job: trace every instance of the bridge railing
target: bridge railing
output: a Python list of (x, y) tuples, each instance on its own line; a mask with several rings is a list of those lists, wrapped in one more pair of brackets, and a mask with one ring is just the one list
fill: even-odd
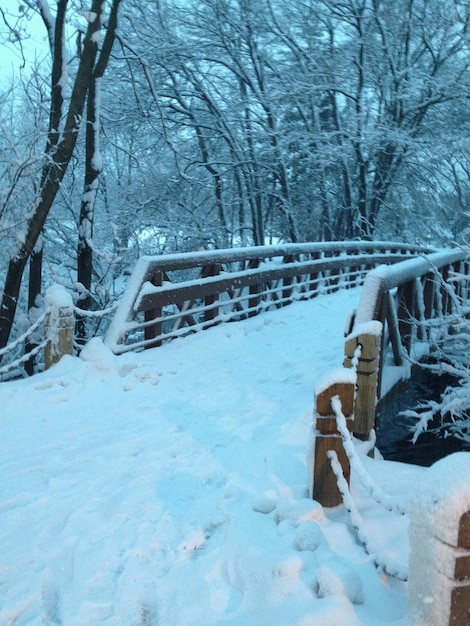
[[(378, 357), (378, 373), (377, 394), (379, 399), (386, 395), (390, 390), (403, 376), (403, 370), (429, 350), (429, 345), (439, 340), (449, 329), (455, 317), (465, 312), (465, 305), (470, 295), (470, 260), (468, 251), (453, 249), (432, 253), (422, 257), (406, 260), (390, 266), (379, 266), (369, 272), (365, 279), (359, 304), (355, 315), (352, 333), (357, 335), (365, 325), (374, 320), (382, 323), (383, 329)], [(394, 375), (384, 376), (387, 366), (402, 368)]]
[[(332, 397), (339, 396), (344, 406), (344, 414), (351, 419), (347, 425), (358, 439), (368, 440), (375, 423), (377, 402), (390, 392), (394, 385), (409, 376), (412, 363), (429, 352), (431, 345), (450, 332), (454, 322), (460, 323), (463, 315), (469, 312), (470, 282), (470, 256), (468, 251), (456, 249), (432, 253), (421, 258), (409, 259), (390, 266), (379, 266), (368, 273), (363, 285), (358, 308), (353, 319), (353, 323), (345, 342), (345, 369), (339, 369), (327, 376), (328, 385), (316, 384), (316, 423), (314, 477), (314, 497), (327, 506), (336, 506), (341, 500), (339, 492), (334, 486), (334, 478), (327, 458), (330, 450), (340, 455), (344, 473), (349, 476), (349, 466), (342, 449), (342, 438), (336, 426), (336, 417), (331, 407)], [(397, 370), (390, 376), (390, 368)]]
[[(343, 502), (350, 516), (350, 524), (358, 542), (379, 571), (402, 581), (408, 581), (408, 599), (407, 624), (438, 624), (444, 626), (468, 624), (470, 599), (470, 460), (467, 452), (452, 453), (436, 463), (417, 478), (412, 497), (389, 493), (376, 483), (373, 474), (366, 469), (361, 457), (366, 451), (359, 454), (351, 436), (355, 421), (354, 404), (356, 381), (353, 370), (343, 370), (333, 383), (331, 375), (325, 377), (326, 385), (317, 387), (313, 468), (311, 488), (312, 497), (326, 507), (335, 507)], [(396, 561), (384, 534), (378, 542), (372, 537), (355, 500), (355, 491), (360, 484), (363, 511), (369, 511), (372, 506), (381, 506), (391, 524), (400, 517), (407, 516), (409, 523), (408, 533), (410, 552), (408, 561)]]
[(362, 284), (367, 272), (379, 264), (393, 263), (431, 250), (410, 245), (385, 242), (324, 242), (318, 243), (266, 246), (140, 258), (105, 338), (106, 344), (117, 354), (132, 350), (157, 346), (162, 342), (227, 321), (246, 319), (271, 308), (283, 306), (295, 300), (312, 298), (319, 294)]

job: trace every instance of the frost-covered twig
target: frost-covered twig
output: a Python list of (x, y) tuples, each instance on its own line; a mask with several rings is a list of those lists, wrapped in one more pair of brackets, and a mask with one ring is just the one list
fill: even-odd
[(93, 318), (103, 317), (110, 314), (114, 313), (117, 308), (119, 303), (117, 302), (112, 305), (112, 306), (102, 310), (94, 311), (85, 310), (78, 307), (74, 306), (74, 312), (80, 316)]
[(347, 482), (344, 477), (341, 465), (335, 451), (331, 450), (327, 453), (333, 471), (336, 477), (338, 488), (342, 496), (343, 502), (350, 515), (352, 525), (360, 542), (364, 549), (374, 560), (376, 566), (387, 574), (396, 578), (402, 581), (407, 581), (408, 577), (408, 568), (404, 566), (387, 559), (367, 536), (362, 518), (350, 494)]
[(395, 500), (383, 491), (373, 480), (364, 467), (354, 447), (351, 435), (347, 427), (345, 417), (343, 413), (340, 398), (335, 395), (331, 400), (331, 405), (336, 417), (338, 430), (342, 438), (344, 449), (349, 459), (352, 468), (355, 472), (360, 482), (374, 500), (388, 511), (397, 513), (401, 515), (406, 514), (406, 510)]

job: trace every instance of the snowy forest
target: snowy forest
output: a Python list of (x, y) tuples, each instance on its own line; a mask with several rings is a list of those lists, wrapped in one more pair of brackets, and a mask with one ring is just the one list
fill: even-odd
[[(1, 284), (0, 347), (40, 308), (43, 289), (55, 281), (67, 287), (81, 309), (105, 309), (116, 299), (138, 256), (269, 243), (366, 239), (437, 245), (467, 241), (470, 191), (470, 4), (465, 0), (261, 0), (56, 0), (9, 0), (0, 7), (1, 45), (14, 59), (4, 69), (0, 86), (0, 278)], [(78, 327), (82, 337), (95, 331)]]

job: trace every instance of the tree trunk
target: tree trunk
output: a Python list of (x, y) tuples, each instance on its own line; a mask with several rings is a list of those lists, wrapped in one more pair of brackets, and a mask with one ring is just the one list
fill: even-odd
[[(89, 21), (82, 53), (70, 100), (70, 104), (61, 139), (56, 141), (52, 147), (48, 140), (49, 159), (44, 167), (41, 187), (37, 203), (26, 223), (24, 236), (18, 245), (16, 253), (12, 255), (8, 264), (0, 310), (0, 347), (4, 347), (8, 342), (17, 307), (23, 274), (28, 260), (33, 251), (72, 157), (80, 127), (80, 123), (97, 53), (97, 35), (101, 28), (105, 4), (100, 0), (93, 0), (90, 14), (96, 15), (96, 19)], [(113, 0), (112, 13), (116, 14), (121, 0)]]
[[(99, 121), (96, 109), (97, 101), (97, 83), (94, 79), (90, 86), (87, 104), (86, 149), (86, 157), (84, 187), (80, 210), (78, 234), (77, 261), (77, 280), (83, 291), (83, 297), (80, 297), (77, 304), (82, 310), (89, 310), (91, 302), (90, 292), (92, 283), (93, 259), (93, 251), (92, 246), (94, 211), (101, 167), (98, 150), (98, 127)], [(85, 316), (77, 315), (76, 331), (78, 342), (84, 342), (86, 337), (86, 320)]]

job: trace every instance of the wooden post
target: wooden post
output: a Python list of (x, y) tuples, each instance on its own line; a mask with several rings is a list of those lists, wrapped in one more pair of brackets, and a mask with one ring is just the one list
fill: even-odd
[(382, 324), (376, 320), (362, 325), (346, 338), (344, 367), (352, 368), (358, 346), (360, 349), (357, 365), (357, 386), (354, 413), (354, 435), (361, 439), (367, 439), (374, 424), (377, 399), (377, 386), (382, 328)]
[(45, 369), (47, 369), (60, 360), (60, 358), (66, 354), (73, 355), (74, 319), (74, 311), (73, 302), (70, 294), (61, 285), (54, 285), (48, 288), (45, 297), (45, 306), (48, 311), (45, 321), (45, 328), (44, 326), (45, 338), (49, 340), (45, 347), (44, 357), (45, 361)]
[[(261, 286), (258, 284), (253, 284), (249, 286), (248, 312), (248, 317), (250, 318), (257, 315), (259, 312), (258, 308), (261, 302), (261, 299), (259, 295), (261, 291)], [(260, 259), (255, 259), (250, 259), (247, 268), (245, 268), (249, 270), (258, 268), (260, 264)]]
[[(282, 281), (283, 286), (282, 295), (282, 306), (285, 306), (293, 301), (291, 298), (293, 291), (292, 285), (293, 281), (292, 277), (285, 277)], [(290, 254), (283, 257), (283, 264), (288, 264), (294, 262), (294, 256)]]
[(325, 507), (333, 507), (339, 505), (342, 501), (341, 495), (338, 489), (336, 479), (327, 456), (328, 450), (334, 450), (343, 469), (344, 475), (349, 485), (350, 470), (349, 461), (343, 447), (341, 436), (337, 430), (336, 417), (331, 405), (331, 399), (336, 396), (340, 398), (342, 405), (342, 411), (345, 416), (349, 430), (352, 430), (352, 419), (354, 404), (354, 394), (355, 386), (353, 381), (350, 377), (349, 381), (333, 383), (316, 395), (316, 404), (314, 454), (312, 497)]
[[(146, 325), (144, 329), (144, 339), (147, 341), (160, 337), (162, 333), (162, 322), (163, 310), (161, 306), (159, 306), (152, 309), (146, 310), (144, 314), (144, 319), (145, 323), (150, 322), (153, 320), (157, 320), (154, 324)], [(151, 277), (149, 281), (153, 286), (162, 287), (164, 276), (162, 271), (156, 271)], [(161, 345), (161, 340), (157, 338), (157, 340), (146, 346), (146, 348), (153, 347)], [(165, 280), (169, 277), (165, 276)]]
[(398, 304), (397, 313), (399, 330), (403, 348), (409, 356), (411, 355), (411, 351), (413, 339), (414, 323), (416, 298), (416, 283), (415, 279), (413, 279), (399, 287), (398, 292)]
[(417, 485), (416, 494), (410, 501), (412, 507), (409, 512), (410, 522), (409, 533), (411, 550), (409, 564), (409, 596), (408, 607), (411, 623), (445, 626), (470, 626), (470, 454), (463, 452), (449, 455), (429, 468), (423, 480)]
[[(206, 308), (204, 312), (204, 319), (206, 322), (216, 319), (219, 313), (219, 308), (214, 306), (217, 300), (217, 296), (212, 294), (205, 297), (205, 306), (211, 308)], [(204, 266), (201, 271), (201, 279), (207, 278), (211, 276), (219, 276), (221, 268), (219, 264), (214, 263), (208, 266)]]

